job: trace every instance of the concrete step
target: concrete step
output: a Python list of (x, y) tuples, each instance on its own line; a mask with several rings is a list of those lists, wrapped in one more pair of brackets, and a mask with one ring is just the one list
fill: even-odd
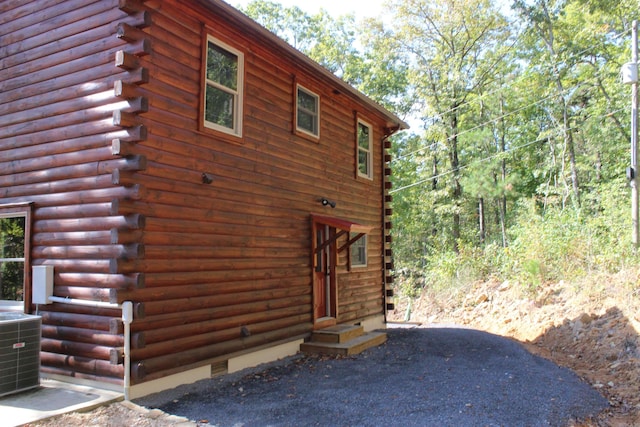
[(312, 341), (301, 344), (300, 351), (307, 353), (315, 353), (339, 355), (343, 355), (345, 356), (358, 354), (365, 350), (382, 344), (386, 342), (387, 336), (385, 332), (373, 331), (374, 332), (365, 333), (348, 341), (339, 343), (333, 342), (326, 342)]

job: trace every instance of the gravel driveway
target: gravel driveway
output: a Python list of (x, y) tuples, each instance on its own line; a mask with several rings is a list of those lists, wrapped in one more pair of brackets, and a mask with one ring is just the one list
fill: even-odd
[(387, 330), (388, 340), (386, 344), (351, 357), (297, 356), (252, 370), (203, 381), (136, 400), (138, 404), (218, 426), (513, 426), (565, 426), (571, 419), (579, 419), (596, 414), (609, 405), (604, 398), (570, 371), (529, 353), (518, 343), (506, 338), (471, 329), (430, 327), (426, 328), (392, 328)]

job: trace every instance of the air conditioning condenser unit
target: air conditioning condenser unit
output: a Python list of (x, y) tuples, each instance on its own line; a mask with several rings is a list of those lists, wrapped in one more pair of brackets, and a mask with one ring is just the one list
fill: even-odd
[(41, 317), (13, 312), (0, 312), (0, 396), (14, 393), (39, 386), (40, 382), (40, 353)]

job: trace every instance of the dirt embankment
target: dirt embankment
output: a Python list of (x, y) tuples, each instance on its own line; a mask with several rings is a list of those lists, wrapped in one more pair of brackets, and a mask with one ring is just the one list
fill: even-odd
[[(611, 404), (611, 409), (585, 424), (593, 426), (625, 426), (640, 425), (640, 300), (635, 289), (638, 277), (603, 277), (598, 286), (581, 286), (562, 282), (544, 285), (531, 292), (526, 292), (518, 285), (512, 283), (484, 282), (444, 295), (426, 293), (411, 304), (410, 321), (424, 323), (455, 323), (514, 338), (522, 342), (533, 352), (571, 369), (605, 396)], [(402, 321), (407, 319), (408, 301), (400, 300), (391, 318)]]

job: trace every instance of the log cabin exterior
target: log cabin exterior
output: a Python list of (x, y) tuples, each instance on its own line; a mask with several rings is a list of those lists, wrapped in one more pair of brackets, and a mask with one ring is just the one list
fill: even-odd
[[(217, 0), (36, 0), (28, 2), (9, 0), (0, 4), (0, 219), (20, 219), (24, 235), (24, 257), (3, 257), (23, 264), (23, 288), (16, 291), (21, 311), (42, 316), (41, 373), (135, 390), (132, 397), (181, 383), (232, 370), (230, 363), (257, 355), (256, 363), (290, 352), (315, 329), (335, 323), (383, 326), (391, 272), (388, 136), (407, 125), (224, 2)], [(53, 266), (53, 297), (34, 305), (31, 271), (34, 266)], [(132, 322), (122, 312), (123, 304), (132, 309)]]

